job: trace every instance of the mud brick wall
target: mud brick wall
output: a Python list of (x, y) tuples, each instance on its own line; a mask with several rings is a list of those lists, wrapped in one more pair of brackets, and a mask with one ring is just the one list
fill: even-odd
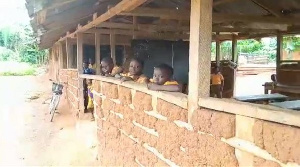
[[(276, 159), (282, 163), (287, 164), (300, 164), (300, 129), (292, 126), (289, 126), (271, 122), (259, 120), (255, 120), (253, 131), (254, 143), (260, 148), (265, 150), (269, 153)], [(254, 162), (260, 166), (268, 161), (258, 161)], [(279, 166), (279, 164), (275, 164), (271, 166)]]
[(59, 72), (59, 78), (61, 82), (64, 82), (68, 84), (64, 85), (63, 96), (64, 97), (67, 99), (68, 99), (68, 103), (70, 107), (70, 108), (74, 113), (77, 117), (78, 116), (79, 108), (79, 96), (78, 75), (78, 71), (74, 69), (61, 69)]
[(120, 85), (94, 80), (94, 96), (95, 112), (98, 129), (99, 153), (99, 159), (102, 166), (141, 166), (139, 165), (148, 166), (238, 166), (238, 162), (235, 156), (235, 149), (221, 140), (221, 138), (230, 138), (235, 136), (235, 115), (205, 109), (199, 110), (194, 112), (192, 124), (187, 124), (188, 111), (185, 109), (145, 93), (124, 87)]

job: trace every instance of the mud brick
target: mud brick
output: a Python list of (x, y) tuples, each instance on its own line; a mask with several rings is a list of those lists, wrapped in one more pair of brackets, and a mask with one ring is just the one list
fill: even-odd
[(170, 121), (179, 120), (186, 122), (187, 122), (188, 113), (187, 110), (180, 107), (171, 103), (165, 101), (160, 99), (158, 99), (158, 102), (157, 109), (160, 114), (166, 116)]
[(127, 105), (132, 104), (132, 98), (131, 89), (123, 87), (124, 86), (119, 86), (119, 100), (120, 100), (122, 104)]
[(134, 96), (133, 100), (133, 104), (135, 108), (136, 111), (149, 111), (153, 110), (152, 105), (152, 97), (150, 95), (137, 91)]
[(196, 131), (201, 131), (207, 133), (212, 134), (217, 137), (219, 137), (230, 138), (235, 136), (235, 115), (216, 111), (206, 109), (202, 109), (200, 110), (196, 110), (193, 114), (191, 123)]
[(115, 84), (108, 83), (106, 82), (102, 82), (102, 93), (108, 98), (114, 99), (118, 99), (118, 86)]

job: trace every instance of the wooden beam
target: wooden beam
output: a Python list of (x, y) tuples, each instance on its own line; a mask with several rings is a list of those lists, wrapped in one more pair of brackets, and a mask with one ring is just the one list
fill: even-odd
[(74, 56), (73, 53), (74, 55), (73, 50), (73, 44), (70, 38), (67, 38), (66, 41), (66, 45), (67, 61), (67, 68), (73, 68), (73, 60)]
[(63, 56), (64, 56), (63, 53), (63, 45), (61, 41), (58, 46), (59, 60), (59, 69), (63, 69), (64, 65), (63, 67), (64, 63), (64, 62), (63, 59), (64, 61)]
[(134, 27), (132, 27), (133, 33), (133, 39), (136, 39), (135, 32), (138, 28), (137, 25), (137, 17), (135, 16), (133, 16), (133, 22), (132, 26)]
[(273, 15), (277, 17), (281, 17), (284, 15), (279, 11), (277, 11), (273, 6), (272, 8), (273, 4), (271, 3), (265, 3), (264, 1), (258, 0), (251, 0), (252, 2), (264, 9)]
[[(188, 39), (189, 37), (189, 35), (187, 34), (173, 33), (175, 32), (167, 33), (169, 32), (163, 33), (158, 33), (152, 32), (154, 33), (149, 32), (139, 31), (135, 31), (135, 34), (137, 38), (141, 38), (156, 39), (176, 40), (181, 39)], [(94, 33), (98, 32), (102, 34), (111, 34), (112, 32), (117, 35), (123, 35), (132, 36), (133, 34), (132, 30), (128, 30), (112, 29), (111, 30), (107, 29), (92, 29), (85, 32), (86, 33)]]
[(212, 0), (191, 0), (191, 9), (190, 20), (191, 20), (190, 27), (190, 34), (189, 73), (189, 86), (188, 84), (189, 89), (188, 102), (189, 122), (191, 121), (192, 115), (194, 111), (198, 108), (198, 101), (199, 97), (209, 97), (210, 85), (210, 77), (211, 53), (212, 15)]
[(219, 33), (217, 33), (216, 36), (216, 61), (218, 66), (220, 62), (220, 61), (222, 58), (220, 56), (220, 47), (221, 41), (219, 39)]
[(95, 58), (96, 70), (96, 74), (99, 75), (100, 75), (101, 72), (99, 71), (101, 70), (100, 67), (101, 53), (100, 49), (101, 45), (101, 34), (99, 33), (95, 33)]
[[(120, 13), (124, 11), (126, 11), (130, 9), (133, 9), (141, 5), (147, 1), (148, 0), (123, 0), (116, 5), (110, 9), (105, 13), (100, 16), (82, 27), (78, 29), (70, 35), (76, 34), (77, 33), (86, 31), (98, 25), (103, 22), (108, 20), (114, 16), (119, 14)], [(67, 37), (66, 35), (65, 37), (60, 40), (64, 40), (64, 38), (68, 38)]]
[[(238, 60), (239, 54), (238, 56), (237, 40), (237, 35), (233, 34), (232, 37), (232, 61), (236, 63), (237, 64), (238, 64)], [(235, 98), (237, 90), (236, 87), (236, 72), (238, 71), (234, 70), (233, 85), (233, 95)]]
[(279, 31), (277, 34), (277, 46), (276, 61), (276, 70), (277, 72), (280, 66), (280, 61), (282, 57), (283, 53), (283, 36)]
[[(222, 13), (214, 13), (213, 16), (213, 22), (216, 23), (228, 22), (232, 21), (247, 22), (266, 23), (287, 24), (292, 24), (299, 25), (300, 23), (298, 18), (279, 18), (267, 16), (247, 15), (228, 14)], [(118, 15), (122, 15), (130, 16), (151, 17), (157, 17), (165, 19), (185, 20), (189, 20), (189, 15), (190, 11), (186, 10), (181, 10), (169, 9), (163, 8), (165, 9), (157, 8), (159, 9), (153, 8), (149, 8), (139, 7), (141, 8), (136, 8), (135, 10), (128, 12), (123, 12)]]
[(189, 32), (189, 26), (164, 25), (152, 24), (139, 24), (133, 25), (135, 24), (119, 23), (107, 22), (103, 22), (98, 26), (96, 27), (103, 28), (121, 29), (128, 29), (137, 31), (141, 30), (150, 32), (161, 31), (173, 31), (171, 32), (182, 31)]
[(218, 1), (213, 3), (214, 8), (215, 7), (223, 4), (230, 3), (238, 0), (220, 0)]
[(112, 60), (113, 58), (114, 65), (116, 65), (116, 41), (115, 37), (117, 36), (115, 34), (112, 30), (112, 33), (110, 35), (110, 42), (111, 56)]
[(83, 74), (83, 33), (77, 33), (77, 66), (78, 72), (79, 74)]
[(233, 33), (232, 38), (232, 61), (236, 63), (238, 63), (238, 57), (237, 42), (237, 35), (234, 35)]

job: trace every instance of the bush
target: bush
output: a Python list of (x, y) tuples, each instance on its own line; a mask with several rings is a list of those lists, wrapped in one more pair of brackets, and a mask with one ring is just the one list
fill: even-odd
[(36, 71), (36, 68), (26, 63), (8, 62), (0, 62), (0, 76), (22, 76), (31, 75), (35, 75)]

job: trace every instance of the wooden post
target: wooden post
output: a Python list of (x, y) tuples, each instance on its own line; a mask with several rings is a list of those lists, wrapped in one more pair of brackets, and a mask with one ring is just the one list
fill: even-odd
[(73, 67), (72, 63), (74, 55), (73, 50), (73, 46), (71, 42), (71, 40), (72, 39), (68, 38), (66, 40), (66, 46), (67, 60), (67, 68), (70, 69), (68, 68), (73, 68), (72, 65)]
[[(83, 33), (77, 33), (77, 63), (78, 75), (83, 74)], [(78, 91), (79, 105), (79, 109), (78, 114), (80, 118), (80, 115), (84, 113), (84, 94), (83, 79), (78, 77)]]
[(77, 33), (77, 65), (78, 73), (81, 74), (83, 73), (83, 34), (81, 33)]
[(100, 65), (101, 61), (100, 63), (101, 57), (101, 53), (100, 49), (101, 45), (101, 34), (99, 33), (95, 33), (95, 63), (97, 68), (96, 69), (96, 75), (100, 75)]
[(136, 36), (135, 32), (137, 28), (137, 17), (135, 16), (133, 16), (133, 39), (136, 39)]
[(238, 36), (234, 35), (232, 37), (232, 60), (233, 62), (238, 63), (238, 58), (237, 43), (237, 37)]
[(189, 63), (189, 86), (188, 84), (189, 90), (188, 100), (189, 124), (193, 113), (198, 107), (198, 101), (199, 97), (209, 97), (210, 87), (211, 56), (212, 22), (212, 8), (213, 0), (192, 0), (191, 3), (190, 29), (190, 40)]
[(220, 43), (219, 36), (219, 32), (217, 32), (216, 37), (216, 60), (218, 67), (220, 64), (220, 60), (223, 58), (220, 58)]
[(64, 65), (64, 61), (63, 56), (64, 56), (63, 53), (63, 49), (62, 42), (60, 42), (58, 46), (59, 60), (59, 69), (63, 69)]
[(115, 34), (112, 30), (111, 32), (110, 37), (110, 42), (111, 56), (115, 65), (116, 65), (116, 46), (115, 41), (116, 43), (115, 38)]
[[(237, 37), (238, 36), (234, 35), (232, 37), (232, 61), (238, 64), (238, 59), (237, 44)], [(234, 71), (233, 76), (234, 74), (233, 83), (233, 96), (236, 96), (236, 69), (234, 69)]]
[(276, 62), (276, 72), (278, 75), (278, 71), (280, 66), (281, 57), (283, 54), (283, 37), (281, 33), (279, 33), (281, 32), (277, 33), (277, 47)]

